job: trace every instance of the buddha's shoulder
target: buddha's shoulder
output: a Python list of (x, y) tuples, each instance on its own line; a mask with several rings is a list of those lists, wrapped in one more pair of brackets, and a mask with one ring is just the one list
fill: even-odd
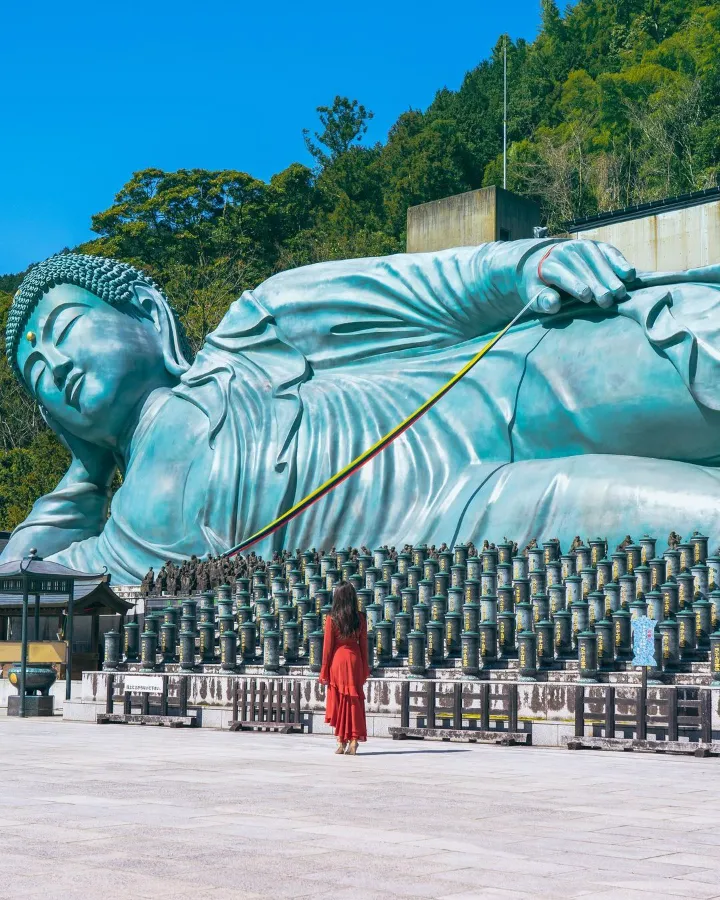
[(202, 506), (208, 487), (208, 474), (211, 470), (213, 450), (209, 441), (207, 416), (190, 404), (171, 397), (158, 411), (146, 428), (133, 453), (122, 484), (113, 501), (113, 513), (130, 522), (142, 513), (145, 529), (151, 527), (151, 540), (160, 542), (170, 540), (179, 522), (185, 521), (189, 514), (192, 518)]
[(149, 422), (143, 423), (143, 432), (134, 450), (130, 468), (133, 469), (140, 465), (144, 467), (156, 465), (167, 467), (185, 464), (188, 468), (197, 460), (212, 452), (209, 437), (209, 417), (200, 409), (185, 399), (171, 394), (153, 416)]

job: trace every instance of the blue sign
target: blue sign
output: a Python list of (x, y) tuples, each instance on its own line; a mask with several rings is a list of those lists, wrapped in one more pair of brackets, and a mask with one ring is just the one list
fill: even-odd
[(632, 662), (634, 666), (643, 666), (656, 667), (657, 663), (654, 654), (654, 635), (657, 621), (648, 617), (643, 615), (638, 617), (632, 621), (632, 634), (634, 658)]

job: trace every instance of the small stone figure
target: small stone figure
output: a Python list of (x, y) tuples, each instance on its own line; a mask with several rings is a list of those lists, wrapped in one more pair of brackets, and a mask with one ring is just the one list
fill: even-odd
[(165, 564), (167, 580), (167, 591), (170, 596), (176, 596), (177, 594), (179, 577), (179, 570), (170, 559)]
[(576, 535), (571, 544), (570, 551), (571, 552), (583, 546), (583, 542), (580, 536)]
[(155, 577), (152, 565), (141, 582), (141, 595), (145, 597), (149, 596), (154, 591)]
[(197, 579), (198, 559), (196, 555), (192, 555), (190, 560), (188, 577), (189, 583), (189, 591), (192, 592), (196, 590), (197, 586)]
[(189, 584), (189, 564), (186, 560), (180, 567), (179, 574), (179, 582), (181, 594), (185, 596), (189, 595), (190, 591)]
[(676, 549), (682, 541), (682, 537), (675, 531), (671, 531), (667, 541), (668, 547), (670, 549)]
[(162, 566), (155, 580), (154, 595), (160, 597), (167, 589), (167, 575), (165, 566)]
[(633, 538), (628, 534), (617, 548), (617, 552), (622, 552), (629, 546), (633, 544)]
[(197, 566), (196, 587), (197, 590), (202, 593), (206, 591), (210, 588), (210, 580), (208, 568), (208, 563), (204, 561), (200, 561)]

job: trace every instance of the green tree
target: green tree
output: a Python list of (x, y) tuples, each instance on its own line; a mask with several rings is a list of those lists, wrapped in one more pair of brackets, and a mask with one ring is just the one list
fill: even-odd
[[(316, 143), (312, 140), (308, 128), (303, 131), (305, 142), (309, 152), (322, 168), (350, 150), (356, 142), (360, 142), (367, 131), (367, 123), (375, 115), (358, 102), (338, 95), (331, 106), (319, 106), (317, 110), (323, 130), (314, 132)], [(324, 151), (322, 147), (326, 148), (328, 152)]]
[(0, 452), (0, 530), (11, 530), (28, 515), (36, 499), (52, 490), (65, 473), (70, 461), (69, 455), (49, 430), (46, 429), (36, 435), (27, 447), (18, 447)]

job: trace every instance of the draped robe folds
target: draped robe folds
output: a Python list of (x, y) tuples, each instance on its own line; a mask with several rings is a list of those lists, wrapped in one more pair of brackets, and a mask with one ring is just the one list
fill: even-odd
[[(107, 566), (118, 582), (138, 582), (150, 566), (225, 551), (269, 522), (356, 457), (417, 408), (465, 364), (524, 304), (513, 288), (524, 260), (545, 243), (529, 241), (419, 254), (326, 263), (280, 273), (234, 302), (178, 386), (160, 396), (139, 424), (109, 520), (82, 522), (83, 504), (51, 494), (41, 499), (20, 527), (66, 527), (74, 542), (51, 558), (88, 571)], [(643, 276), (643, 283), (611, 311), (576, 304), (554, 316), (530, 316), (516, 326), (451, 392), (390, 446), (330, 494), (252, 549), (268, 557), (274, 548), (468, 540), (559, 536), (564, 545), (577, 533), (619, 541), (627, 533), (720, 528), (720, 267), (693, 272)]]

